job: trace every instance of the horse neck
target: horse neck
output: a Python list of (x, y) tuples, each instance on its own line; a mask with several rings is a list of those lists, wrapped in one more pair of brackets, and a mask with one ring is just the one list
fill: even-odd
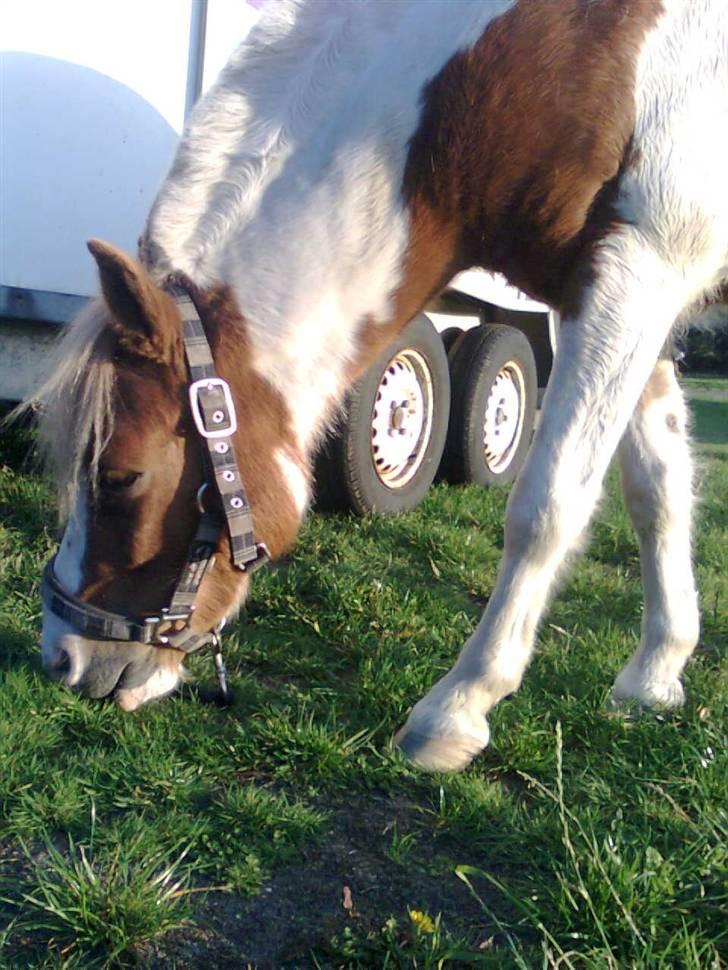
[(232, 292), (244, 321), (253, 367), (289, 400), (300, 447), (309, 450), (323, 422), (371, 355), (420, 305), (441, 279), (442, 267), (413, 263), (417, 220), (402, 195), (409, 144), (420, 122), (422, 90), (457, 50), (470, 46), (492, 18), (510, 5), (511, 0), (499, 0), (484, 7), (480, 0), (463, 0), (454, 17), (451, 0), (431, 0), (424, 17), (419, 0), (391, 4), (333, 1), (329, 4), (284, 4), (277, 22), (278, 5), (236, 53), (218, 81), (195, 110), (170, 173), (152, 209), (142, 246), (144, 260), (164, 272), (181, 271), (201, 287), (223, 284)]
[(254, 275), (249, 266), (237, 272), (241, 262), (231, 257), (222, 285), (202, 290), (209, 304), (205, 316), (212, 324), (215, 355), (241, 400), (245, 397), (252, 409), (249, 420), (255, 421), (255, 402), (265, 402), (264, 410), (277, 412), (276, 420), (287, 425), (286, 436), (289, 446), (308, 464), (323, 431), (337, 411), (348, 389), (427, 301), (454, 274), (457, 248), (455, 231), (441, 225), (435, 228), (430, 214), (423, 210), (410, 211), (400, 208), (391, 221), (401, 220), (405, 241), (387, 253), (372, 254), (343, 269), (333, 261), (321, 260), (319, 274), (295, 269), (297, 262), (291, 254), (292, 273), (286, 278), (282, 272), (268, 275), (265, 288), (246, 283)]
[[(373, 145), (368, 154), (361, 149), (352, 165), (336, 179), (321, 182), (310, 195), (270, 189), (255, 219), (231, 233), (224, 246), (197, 264), (184, 246), (171, 259), (156, 260), (149, 267), (154, 278), (163, 278), (170, 269), (184, 269), (201, 292), (224, 294), (224, 299), (213, 298), (214, 309), (210, 316), (219, 332), (236, 334), (237, 342), (227, 343), (225, 354), (236, 358), (235, 368), (274, 388), (289, 410), (293, 439), (299, 452), (308, 459), (328, 419), (334, 414), (349, 386), (452, 272), (454, 234), (446, 227), (434, 225), (432, 215), (421, 206), (405, 204), (401, 190), (403, 159), (393, 173), (381, 163), (381, 146)], [(148, 263), (154, 236), (148, 235), (145, 241)]]

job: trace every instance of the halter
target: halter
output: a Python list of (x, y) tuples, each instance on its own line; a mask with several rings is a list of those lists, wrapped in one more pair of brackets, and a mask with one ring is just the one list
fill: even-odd
[[(204, 481), (197, 492), (197, 503), (200, 514), (198, 525), (168, 607), (156, 615), (134, 618), (108, 611), (85, 602), (62, 586), (54, 570), (55, 556), (49, 562), (44, 571), (41, 589), (43, 600), (48, 609), (90, 639), (137, 642), (191, 653), (209, 644), (213, 647), (217, 679), (223, 698), (228, 696), (226, 673), (220, 645), (220, 633), (225, 621), (206, 633), (192, 634), (190, 625), (199, 588), (223, 530), (227, 528), (233, 565), (242, 572), (252, 573), (270, 559), (266, 544), (255, 541), (252, 514), (234, 454), (233, 437), (237, 429), (236, 413), (229, 385), (216, 374), (212, 354), (198, 310), (185, 286), (175, 279), (164, 287), (174, 299), (183, 322), (183, 340), (190, 378), (189, 397), (193, 421), (203, 443)], [(210, 511), (204, 508), (203, 495), (212, 486), (219, 494), (221, 511)]]

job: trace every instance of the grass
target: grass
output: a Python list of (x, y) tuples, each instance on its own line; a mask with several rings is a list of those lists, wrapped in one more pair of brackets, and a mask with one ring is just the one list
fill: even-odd
[(728, 382), (724, 379), (713, 376), (707, 377), (693, 377), (685, 380), (686, 391), (691, 403), (694, 419), (699, 429), (701, 449), (704, 454), (728, 456), (728, 421), (726, 421), (726, 401), (728, 401)]
[[(170, 861), (169, 853), (148, 855), (141, 840), (116, 849), (113, 854), (97, 861), (93, 856), (93, 850), (75, 846), (70, 837), (67, 851), (61, 851), (50, 842), (46, 843), (40, 861), (36, 861), (27, 847), (23, 846), (24, 855), (31, 863), (31, 880), (19, 892), (19, 901), (26, 914), (20, 921), (23, 931), (49, 937), (49, 942), (58, 944), (58, 955), (64, 965), (96, 963), (114, 963), (121, 954), (186, 923), (188, 910), (183, 904), (183, 898), (192, 891), (186, 888), (190, 872), (182, 867), (186, 850)], [(5, 899), (12, 906), (19, 906), (17, 897)]]
[[(311, 516), (291, 560), (258, 576), (246, 616), (226, 637), (226, 658), (236, 696), (230, 709), (203, 703), (191, 689), (132, 715), (72, 695), (45, 679), (38, 661), (39, 577), (55, 538), (49, 492), (21, 463), (27, 432), (3, 435), (0, 491), (0, 965), (8, 968), (125, 966), (176, 967), (415, 967), (712, 968), (726, 967), (726, 680), (723, 654), (728, 638), (728, 383), (688, 382), (701, 461), (696, 563), (703, 607), (702, 643), (686, 672), (687, 706), (676, 715), (627, 718), (604, 705), (612, 679), (634, 647), (641, 606), (637, 547), (611, 476), (590, 546), (542, 624), (538, 652), (521, 690), (493, 712), (491, 746), (465, 774), (456, 777), (419, 775), (392, 755), (388, 742), (410, 707), (450, 664), (490, 594), (501, 549), (505, 493), (437, 486), (417, 513), (393, 520)], [(213, 685), (212, 662), (200, 655), (190, 663), (199, 684)]]

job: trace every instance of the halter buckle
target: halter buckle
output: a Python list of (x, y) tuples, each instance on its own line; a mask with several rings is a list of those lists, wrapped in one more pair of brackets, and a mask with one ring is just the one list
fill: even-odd
[(241, 564), (238, 568), (243, 572), (248, 573), (252, 573), (268, 563), (270, 559), (270, 554), (266, 544), (262, 542), (255, 543), (256, 557), (253, 559)]
[[(225, 380), (217, 376), (201, 378), (193, 382), (189, 389), (189, 396), (192, 414), (197, 430), (204, 439), (214, 439), (232, 436), (237, 431), (237, 421), (235, 408), (230, 388)], [(202, 411), (201, 394), (219, 387), (223, 396), (223, 403), (220, 409), (222, 427), (213, 429), (207, 429)]]

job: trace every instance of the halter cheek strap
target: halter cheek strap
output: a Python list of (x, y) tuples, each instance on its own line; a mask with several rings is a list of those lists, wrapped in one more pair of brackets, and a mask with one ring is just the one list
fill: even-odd
[(237, 429), (237, 420), (229, 385), (216, 373), (211, 351), (198, 311), (187, 290), (175, 281), (167, 284), (167, 290), (174, 298), (183, 323), (183, 339), (191, 381), (189, 392), (191, 411), (198, 432), (205, 444), (206, 463), (220, 498), (230, 540), (232, 562), (239, 568), (244, 570), (260, 560), (262, 551), (254, 536), (253, 517), (234, 454), (233, 437)]
[[(233, 438), (238, 426), (229, 385), (216, 374), (211, 350), (197, 309), (186, 288), (174, 279), (165, 287), (175, 300), (183, 323), (183, 339), (191, 381), (189, 393), (191, 411), (197, 431), (204, 442), (203, 459), (206, 477), (198, 492), (199, 523), (168, 607), (156, 615), (138, 619), (111, 612), (83, 601), (62, 586), (54, 571), (55, 556), (47, 565), (42, 580), (42, 597), (47, 608), (89, 638), (132, 642), (171, 647), (188, 654), (212, 642), (219, 687), (227, 698), (227, 684), (219, 637), (224, 620), (214, 629), (201, 634), (192, 633), (190, 626), (196, 597), (204, 575), (213, 558), (222, 532), (227, 529), (233, 565), (242, 572), (251, 573), (270, 560), (265, 543), (255, 541), (252, 513), (234, 454)], [(202, 500), (206, 490), (213, 485), (220, 499), (220, 511), (206, 510)], [(173, 630), (174, 624), (184, 623), (183, 629)]]

